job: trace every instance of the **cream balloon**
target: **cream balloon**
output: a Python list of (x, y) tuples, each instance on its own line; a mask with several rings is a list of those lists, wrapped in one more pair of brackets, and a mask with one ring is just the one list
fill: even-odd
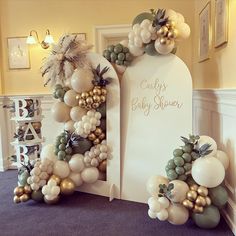
[(64, 85), (67, 87), (72, 88), (71, 85), (71, 78), (69, 78), (64, 81)]
[(173, 184), (174, 186), (174, 187), (171, 191), (171, 193), (170, 200), (175, 203), (182, 203), (182, 202), (186, 197), (187, 192), (189, 191), (189, 187), (184, 181), (178, 180), (174, 180), (169, 183), (169, 184)]
[(143, 48), (137, 47), (133, 45), (129, 45), (128, 47), (130, 51), (130, 53), (134, 56), (141, 56), (144, 52)]
[(46, 145), (43, 147), (41, 152), (40, 155), (41, 160), (43, 160), (47, 158), (48, 159), (54, 162), (54, 164), (57, 160), (57, 158), (55, 154), (54, 155), (55, 147), (53, 144), (49, 144), (47, 145)]
[(150, 210), (154, 212), (159, 212), (161, 208), (161, 204), (159, 203), (157, 199), (151, 199), (153, 200), (149, 200), (148, 203)]
[(177, 28), (179, 35), (181, 38), (185, 39), (189, 37), (191, 33), (191, 30), (188, 24), (184, 23), (179, 23), (181, 24), (177, 24), (176, 28)]
[(91, 90), (93, 87), (92, 81), (94, 77), (92, 71), (88, 69), (80, 68), (79, 68), (75, 70), (71, 78), (71, 85), (74, 90), (79, 93), (85, 92)]
[(189, 217), (189, 211), (181, 204), (171, 204), (167, 210), (168, 212), (168, 221), (172, 224), (177, 225), (181, 225), (186, 223)]
[(169, 215), (167, 210), (165, 209), (163, 209), (159, 212), (158, 212), (156, 216), (157, 216), (157, 217), (160, 221), (164, 221), (167, 220)]
[(171, 9), (167, 9), (165, 12), (165, 18), (169, 18), (167, 19), (177, 22), (178, 18), (178, 17), (177, 13), (173, 10)]
[(58, 160), (57, 160), (54, 165), (53, 168), (53, 174), (54, 174), (61, 178), (62, 179), (63, 179), (69, 176), (70, 172), (70, 169), (68, 163), (64, 161)]
[(156, 219), (157, 218), (156, 213), (157, 212), (154, 212), (149, 209), (148, 212), (149, 217), (152, 219)]
[(99, 172), (97, 168), (93, 167), (87, 167), (89, 168), (85, 168), (81, 173), (81, 177), (82, 179), (85, 183), (89, 183), (89, 184), (93, 183), (97, 181), (99, 176)]
[(198, 184), (208, 188), (212, 188), (216, 187), (222, 183), (224, 179), (225, 175), (225, 171), (224, 167), (221, 162), (217, 159), (215, 157), (211, 156), (212, 157), (203, 157), (199, 158), (195, 161), (194, 162), (192, 166), (192, 171), (191, 171), (194, 181)]
[(71, 158), (69, 162), (69, 166), (72, 171), (77, 173), (81, 172), (84, 168), (85, 167), (84, 160), (84, 156), (81, 154), (74, 154)]
[(84, 109), (78, 106), (74, 106), (76, 107), (72, 107), (70, 112), (70, 116), (73, 121), (78, 121), (82, 120), (82, 118), (85, 114), (86, 116), (87, 111)]
[(73, 181), (76, 186), (77, 187), (81, 186), (83, 183), (83, 179), (82, 181), (81, 174), (79, 173), (71, 172), (69, 176), (69, 178)]
[(75, 127), (74, 126), (75, 122), (72, 120), (67, 121), (64, 125), (64, 130), (71, 132), (71, 133), (75, 131)]
[(158, 201), (161, 205), (161, 208), (168, 208), (170, 204), (170, 201), (165, 197), (160, 197), (159, 196)]
[(202, 135), (198, 141), (197, 146), (198, 149), (205, 144), (209, 144), (211, 145), (209, 149), (209, 150), (213, 150), (212, 151), (210, 154), (203, 156), (205, 157), (214, 156), (216, 154), (217, 150), (217, 145), (214, 139), (208, 136), (204, 135)]
[(221, 162), (225, 169), (226, 170), (228, 169), (229, 165), (229, 159), (228, 155), (224, 152), (220, 150), (217, 150), (216, 155), (215, 153), (215, 158), (216, 158)]
[(168, 185), (168, 179), (162, 176), (156, 175), (158, 176), (151, 176), (148, 180), (146, 184), (146, 188), (149, 194), (154, 197), (157, 197), (159, 193), (159, 185), (162, 184)]
[(175, 13), (177, 14), (177, 24), (180, 24), (185, 22), (185, 19), (183, 15), (179, 13)]
[(52, 115), (55, 121), (56, 120), (58, 122), (67, 122), (70, 118), (70, 107), (68, 106), (63, 102), (59, 102), (55, 103), (51, 109)]
[(173, 49), (175, 45), (174, 41), (173, 40), (169, 42), (171, 43), (167, 44), (161, 44), (159, 39), (158, 38), (155, 42), (154, 46), (156, 50), (159, 54), (165, 55), (171, 53), (171, 52)]
[(78, 95), (75, 91), (71, 89), (72, 90), (68, 90), (65, 94), (64, 97), (64, 101), (66, 104), (67, 105), (71, 107), (73, 107), (77, 105), (78, 104), (78, 100), (76, 98), (77, 94)]

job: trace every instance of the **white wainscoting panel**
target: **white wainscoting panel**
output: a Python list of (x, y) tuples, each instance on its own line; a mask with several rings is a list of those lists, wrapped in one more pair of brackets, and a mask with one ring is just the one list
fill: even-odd
[(193, 94), (193, 134), (208, 135), (212, 137), (217, 141), (218, 149), (223, 151), (227, 153), (230, 159), (230, 165), (228, 171), (227, 169), (225, 184), (227, 188), (229, 196), (229, 200), (225, 210), (223, 212), (224, 217), (234, 233), (235, 235), (236, 233), (236, 168), (236, 103), (236, 89), (221, 89), (217, 90), (195, 90)]

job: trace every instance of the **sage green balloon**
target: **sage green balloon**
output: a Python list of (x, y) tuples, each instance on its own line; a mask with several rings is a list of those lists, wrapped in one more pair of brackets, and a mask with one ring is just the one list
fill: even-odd
[(159, 54), (156, 50), (154, 45), (155, 43), (155, 41), (150, 42), (152, 43), (147, 44), (144, 48), (144, 50), (147, 55), (154, 56), (159, 55)]
[(42, 202), (44, 198), (44, 194), (43, 196), (42, 192), (40, 188), (39, 190), (35, 191), (34, 190), (31, 194), (32, 201), (33, 200), (37, 202)]
[(153, 16), (152, 14), (147, 12), (142, 12), (144, 13), (141, 13), (135, 17), (132, 23), (132, 26), (136, 24), (141, 24), (143, 20), (148, 19), (151, 21), (153, 20)]
[(27, 180), (30, 175), (29, 175), (28, 171), (25, 170), (24, 172), (19, 175), (18, 176), (18, 181), (20, 185), (21, 186), (25, 186), (27, 184)]
[(195, 223), (198, 227), (206, 229), (210, 229), (214, 228), (219, 224), (220, 220), (220, 213), (217, 207), (210, 205), (204, 209), (203, 213), (194, 213), (192, 214), (192, 218)]
[(209, 195), (212, 201), (212, 205), (213, 204), (218, 207), (220, 208), (224, 207), (228, 200), (228, 194), (226, 190), (223, 186), (219, 185), (221, 186), (218, 186), (214, 188), (210, 188), (208, 189), (209, 191)]

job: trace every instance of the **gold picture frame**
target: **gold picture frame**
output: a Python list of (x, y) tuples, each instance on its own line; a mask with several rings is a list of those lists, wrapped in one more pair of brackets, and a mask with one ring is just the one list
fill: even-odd
[(23, 37), (9, 37), (7, 38), (8, 54), (8, 59), (9, 69), (29, 69), (31, 68), (30, 63), (29, 51), (28, 46), (26, 42), (27, 37), (25, 36), (21, 36)]
[(228, 20), (229, 12), (228, 14), (229, 8), (228, 6), (229, 2), (228, 0), (215, 0), (215, 40), (215, 48), (219, 47), (224, 44), (228, 42)]
[(211, 4), (209, 1), (199, 14), (199, 62), (202, 62), (210, 58), (210, 54), (211, 38)]

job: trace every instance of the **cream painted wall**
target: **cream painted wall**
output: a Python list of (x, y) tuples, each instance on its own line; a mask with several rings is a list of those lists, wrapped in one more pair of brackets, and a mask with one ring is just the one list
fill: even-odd
[[(31, 69), (27, 70), (9, 70), (7, 60), (7, 46), (6, 41), (7, 37), (22, 36), (26, 36), (32, 28), (37, 30), (41, 39), (44, 35), (47, 28), (49, 28), (56, 41), (61, 34), (68, 32), (86, 32), (88, 41), (93, 43), (93, 26), (98, 25), (125, 24), (130, 24), (136, 15), (144, 11), (149, 11), (150, 8), (171, 8), (183, 14), (192, 28), (194, 21), (193, 15), (194, 5), (194, 0), (118, 0), (36, 0), (0, 0), (0, 14), (2, 17), (1, 25), (2, 29), (2, 40), (3, 54), (0, 59), (3, 60), (2, 94), (24, 94), (47, 93), (49, 88), (43, 88), (43, 81), (39, 72), (42, 58), (48, 55), (49, 50), (44, 50), (39, 46), (30, 47)], [(192, 39), (190, 38), (179, 45), (178, 54), (186, 63), (191, 71), (192, 67)]]
[(215, 4), (215, 0), (211, 0), (211, 6), (212, 40), (212, 45), (210, 53), (210, 59), (200, 63), (198, 61), (198, 50), (199, 34), (197, 29), (199, 28), (199, 23), (198, 19), (199, 17), (199, 13), (207, 3), (210, 0), (195, 0), (195, 18), (193, 44), (193, 63), (192, 72), (194, 84), (194, 88), (231, 88), (236, 87), (235, 73), (235, 62), (236, 44), (235, 40), (236, 36), (236, 23), (235, 25), (236, 17), (236, 0), (229, 0), (229, 12), (228, 43), (218, 48), (214, 48), (214, 30)]

